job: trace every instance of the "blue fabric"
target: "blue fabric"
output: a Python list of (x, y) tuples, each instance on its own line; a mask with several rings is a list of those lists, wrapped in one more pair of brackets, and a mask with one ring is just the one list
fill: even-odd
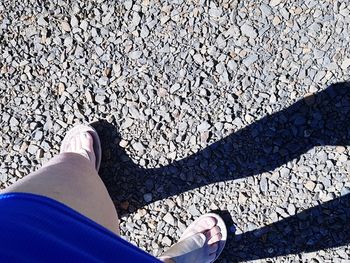
[(0, 195), (0, 262), (117, 262), (160, 262), (160, 261), (138, 248), (124, 240), (108, 230), (60, 202), (54, 200), (43, 196), (25, 193), (12, 193)]

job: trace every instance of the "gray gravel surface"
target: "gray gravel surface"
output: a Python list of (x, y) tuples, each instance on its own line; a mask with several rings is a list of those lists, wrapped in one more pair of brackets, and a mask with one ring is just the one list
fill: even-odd
[(188, 224), (200, 215), (210, 211), (221, 211), (229, 227), (229, 240), (220, 262), (349, 262), (350, 258), (350, 189), (349, 130), (350, 88), (348, 84), (329, 85), (349, 80), (350, 60), (349, 38), (350, 9), (346, 0), (247, 1), (225, 0), (211, 1), (195, 0), (151, 1), (45, 1), (0, 1), (0, 181), (2, 189), (36, 169), (58, 152), (60, 143), (66, 131), (76, 123), (99, 121), (95, 125), (101, 136), (104, 152), (101, 174), (120, 213), (122, 235), (129, 241), (156, 256), (177, 240)]

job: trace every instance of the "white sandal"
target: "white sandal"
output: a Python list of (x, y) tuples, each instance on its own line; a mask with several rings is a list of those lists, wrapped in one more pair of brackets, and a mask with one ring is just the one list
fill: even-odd
[(68, 131), (63, 140), (60, 149), (60, 153), (64, 152), (64, 149), (67, 149), (68, 145), (70, 142), (72, 137), (74, 137), (82, 133), (87, 132), (92, 136), (93, 142), (93, 148), (96, 160), (95, 165), (96, 170), (98, 171), (100, 167), (102, 157), (102, 153), (100, 140), (97, 132), (94, 128), (89, 125), (87, 125), (79, 124)]
[(220, 255), (223, 250), (226, 243), (227, 235), (227, 229), (225, 224), (223, 220), (219, 215), (213, 213), (209, 213), (201, 216), (192, 223), (190, 225), (185, 231), (182, 236), (185, 236), (189, 234), (197, 223), (205, 217), (211, 217), (215, 218), (217, 222), (216, 226), (220, 227), (221, 231), (222, 237), (220, 241), (218, 241), (218, 248), (214, 259), (208, 259), (208, 253), (203, 247), (207, 241), (206, 236), (202, 233), (197, 233), (186, 238), (180, 238), (179, 242), (175, 244), (166, 251), (160, 258), (168, 258), (172, 259), (175, 263), (179, 263), (196, 262), (201, 263), (205, 262), (210, 263), (215, 261)]

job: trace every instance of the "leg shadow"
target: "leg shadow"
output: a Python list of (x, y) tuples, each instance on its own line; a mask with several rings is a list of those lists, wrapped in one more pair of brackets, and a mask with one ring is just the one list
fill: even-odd
[(311, 252), (345, 245), (350, 243), (350, 226), (349, 222), (350, 214), (350, 194), (343, 196), (304, 211), (296, 215), (284, 219), (275, 223), (256, 230), (237, 235), (228, 245), (224, 255), (226, 258), (230, 258), (236, 262), (268, 258), (292, 254), (298, 254), (304, 252)]
[[(151, 202), (165, 198), (212, 183), (242, 178), (273, 170), (294, 159), (316, 146), (327, 145), (349, 145), (350, 133), (350, 83), (337, 83), (318, 93), (301, 100), (281, 111), (265, 117), (194, 154), (167, 166), (150, 169), (145, 169), (135, 165), (122, 148), (118, 146), (120, 139), (117, 129), (111, 124), (105, 121), (101, 121), (94, 124), (101, 137), (103, 152), (103, 160), (100, 173), (113, 199), (123, 205), (118, 206), (119, 213), (131, 212)], [(332, 240), (333, 233), (326, 237), (331, 241), (324, 242), (324, 247), (310, 241), (306, 250), (304, 246), (299, 244), (298, 238), (285, 238), (283, 244), (276, 240), (276, 245), (268, 241), (274, 252), (266, 246), (262, 251), (269, 250), (256, 257), (261, 258), (305, 251), (312, 251), (322, 248), (338, 246), (349, 242), (348, 238), (341, 238), (336, 242)], [(270, 230), (283, 228), (288, 229), (292, 227), (284, 224), (293, 220), (299, 225), (304, 223), (299, 216), (310, 215), (305, 212), (262, 229), (270, 233), (269, 238), (280, 235), (278, 231)], [(321, 213), (318, 219), (307, 221), (315, 233), (320, 226), (317, 220), (325, 219), (324, 227), (319, 229), (320, 233), (330, 234), (333, 226), (328, 224), (329, 220), (326, 214)], [(241, 235), (241, 240), (257, 241), (249, 236), (255, 237), (258, 231)], [(321, 206), (310, 210), (311, 215), (317, 211), (324, 211)], [(234, 248), (237, 243), (229, 241), (228, 247)], [(146, 194), (151, 194), (152, 200), (144, 198)], [(341, 203), (343, 199), (339, 199), (331, 204)], [(339, 205), (339, 209), (347, 207)], [(247, 258), (242, 255), (237, 258)], [(247, 248), (253, 248), (247, 244)], [(293, 232), (298, 233), (295, 228)]]

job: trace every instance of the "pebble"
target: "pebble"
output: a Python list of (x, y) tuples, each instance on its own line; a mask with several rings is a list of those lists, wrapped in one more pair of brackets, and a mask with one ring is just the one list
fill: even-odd
[(260, 185), (259, 183), (261, 191), (264, 192), (268, 191), (268, 185), (266, 177), (263, 176), (260, 181)]
[(203, 65), (204, 60), (202, 56), (199, 54), (195, 54), (193, 57), (193, 58), (196, 63), (201, 65), (202, 63)]
[(140, 58), (142, 54), (142, 51), (134, 51), (130, 53), (129, 56), (131, 59), (135, 60)]
[(131, 9), (133, 5), (133, 1), (132, 0), (128, 0), (124, 2), (124, 6), (126, 9), (127, 10), (131, 10)]
[(309, 191), (313, 191), (316, 185), (313, 181), (307, 181), (305, 184), (305, 188), (309, 190)]
[(173, 94), (181, 88), (180, 84), (179, 83), (175, 83), (175, 84), (171, 86), (170, 91), (171, 94)]
[(249, 37), (250, 38), (256, 38), (258, 35), (256, 29), (250, 25), (246, 23), (241, 26), (241, 28), (242, 34)]
[(139, 152), (143, 152), (145, 149), (145, 148), (142, 143), (138, 142), (136, 142), (132, 144), (132, 146), (135, 150)]
[(134, 121), (132, 121), (134, 120), (130, 118), (126, 118), (121, 127), (123, 129), (130, 128), (128, 127), (132, 126)]
[(48, 25), (48, 24), (44, 16), (40, 15), (37, 20), (38, 25), (45, 27)]
[(13, 117), (10, 118), (10, 123), (9, 123), (11, 127), (17, 127), (19, 124), (19, 120), (18, 122), (17, 118)]
[(70, 32), (71, 30), (70, 24), (66, 21), (62, 21), (61, 24), (62, 31), (63, 30), (67, 32)]
[(270, 3), (271, 6), (274, 7), (280, 4), (281, 2), (281, 0), (271, 0)]
[(172, 244), (172, 243), (171, 239), (167, 236), (166, 236), (162, 239), (162, 243), (166, 246), (170, 247)]
[(350, 66), (350, 58), (345, 58), (342, 63), (341, 66), (341, 68), (345, 70), (346, 69)]
[(258, 56), (254, 54), (250, 56), (243, 60), (243, 65), (244, 63), (246, 67), (248, 67), (252, 64), (258, 60)]
[(147, 193), (143, 195), (143, 197), (144, 201), (148, 203), (152, 201), (153, 197), (151, 193)]
[(104, 95), (99, 94), (95, 96), (95, 101), (100, 104), (103, 105), (105, 104), (106, 97), (104, 96), (106, 95)]
[(36, 155), (37, 151), (38, 153), (39, 148), (38, 146), (31, 144), (30, 144), (27, 150), (29, 154), (34, 155)]
[(188, 211), (193, 217), (197, 217), (201, 215), (201, 214), (195, 206), (196, 205), (192, 205), (188, 207)]
[(211, 128), (211, 124), (209, 124), (209, 123), (205, 121), (201, 123), (197, 126), (197, 131), (199, 132), (203, 132), (208, 130)]
[(285, 167), (284, 167), (280, 169), (280, 173), (281, 177), (286, 178), (288, 178), (290, 174), (290, 169), (289, 169)]
[(29, 143), (26, 141), (24, 141), (21, 146), (19, 152), (20, 154), (24, 154), (28, 148), (29, 147)]
[(148, 37), (150, 32), (147, 26), (146, 25), (142, 27), (140, 35), (142, 38), (147, 38)]
[(163, 219), (166, 223), (171, 225), (174, 226), (175, 224), (175, 220), (173, 216), (169, 213), (166, 213), (164, 217), (163, 218)]
[(287, 210), (290, 216), (291, 215), (295, 215), (296, 211), (295, 205), (292, 204), (288, 204), (288, 209)]

